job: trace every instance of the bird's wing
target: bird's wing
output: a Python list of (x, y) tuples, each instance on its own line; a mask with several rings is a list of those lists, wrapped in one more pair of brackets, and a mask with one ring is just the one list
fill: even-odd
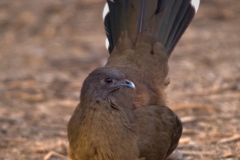
[(134, 111), (135, 119), (136, 123), (137, 123), (139, 135), (138, 144), (140, 151), (140, 157), (144, 157), (147, 159), (151, 160), (164, 159), (168, 157), (173, 151), (177, 146), (181, 135), (182, 130), (182, 126), (181, 122), (177, 116), (173, 111), (167, 107), (161, 107), (156, 105), (152, 105), (150, 106), (146, 106), (139, 108)]

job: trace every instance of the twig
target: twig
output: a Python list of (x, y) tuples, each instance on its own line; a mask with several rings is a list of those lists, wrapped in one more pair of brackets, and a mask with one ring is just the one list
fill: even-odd
[(234, 136), (226, 138), (220, 140), (219, 143), (227, 143), (240, 140), (240, 135), (234, 135)]
[(187, 116), (189, 117), (185, 117), (181, 118), (182, 123), (187, 123), (192, 122), (198, 120), (196, 118), (192, 116)]
[(50, 151), (44, 158), (44, 160), (50, 160), (54, 159), (63, 160), (69, 160), (67, 157), (53, 151)]
[(238, 99), (236, 100), (240, 99), (240, 95), (239, 90), (238, 92), (234, 92), (218, 95), (211, 95), (207, 96), (207, 99), (214, 100), (225, 100), (234, 99)]
[(228, 152), (224, 152), (223, 155), (222, 153), (220, 157), (222, 158), (226, 158), (233, 157), (235, 155), (231, 152), (233, 151), (226, 151)]
[(209, 111), (213, 111), (213, 106), (208, 104), (204, 104), (192, 103), (187, 103), (185, 104), (177, 104), (170, 106), (171, 109), (175, 111), (189, 109), (191, 109), (189, 108), (194, 109), (199, 108), (208, 110)]
[(6, 137), (5, 137), (1, 140), (9, 141), (22, 142), (28, 141), (27, 140), (27, 139), (19, 137), (14, 138)]
[(200, 96), (214, 94), (222, 92), (227, 90), (231, 90), (237, 88), (237, 82), (235, 81), (233, 82), (232, 82), (227, 85), (216, 86), (216, 87), (205, 89), (198, 91), (192, 92), (192, 91), (185, 94), (185, 95), (190, 96)]
[(179, 141), (179, 144), (185, 144), (190, 142), (191, 140), (191, 138), (189, 137), (183, 137), (185, 138), (181, 138)]
[(208, 151), (194, 151), (184, 150), (186, 151), (182, 150), (181, 151), (183, 155), (197, 155), (201, 156), (199, 155), (213, 156), (217, 153), (214, 152)]

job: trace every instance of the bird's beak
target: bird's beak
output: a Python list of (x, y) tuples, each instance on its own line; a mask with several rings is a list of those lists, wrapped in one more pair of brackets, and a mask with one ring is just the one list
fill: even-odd
[(125, 79), (124, 81), (116, 85), (118, 86), (131, 88), (135, 89), (135, 84), (129, 80)]

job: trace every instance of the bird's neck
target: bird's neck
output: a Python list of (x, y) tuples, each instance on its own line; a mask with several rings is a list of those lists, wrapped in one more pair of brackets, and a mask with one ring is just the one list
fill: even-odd
[(89, 106), (89, 109), (84, 113), (88, 114), (81, 120), (83, 125), (81, 128), (82, 130), (79, 136), (79, 142), (77, 142), (81, 147), (79, 150), (83, 153), (82, 157), (87, 157), (87, 156), (91, 157), (91, 160), (101, 160), (99, 159), (108, 160), (137, 160), (139, 155), (137, 145), (136, 134), (134, 128), (126, 117), (127, 116), (122, 113), (111, 108), (111, 110), (104, 105), (98, 104), (97, 107), (95, 103), (93, 107)]

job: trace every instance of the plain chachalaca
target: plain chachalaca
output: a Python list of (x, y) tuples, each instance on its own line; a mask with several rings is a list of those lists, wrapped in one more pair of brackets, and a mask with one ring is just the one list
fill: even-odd
[(164, 88), (170, 83), (167, 79), (168, 69), (168, 59), (178, 41), (195, 15), (199, 1), (189, 0), (107, 0), (107, 4), (105, 8), (109, 9), (105, 17), (105, 25), (109, 46), (110, 57), (105, 67), (94, 70), (85, 80), (81, 90), (80, 103), (76, 108), (68, 124), (69, 156), (72, 160), (165, 160), (174, 150), (177, 146), (182, 132), (182, 126), (181, 122), (175, 113), (166, 106)]

